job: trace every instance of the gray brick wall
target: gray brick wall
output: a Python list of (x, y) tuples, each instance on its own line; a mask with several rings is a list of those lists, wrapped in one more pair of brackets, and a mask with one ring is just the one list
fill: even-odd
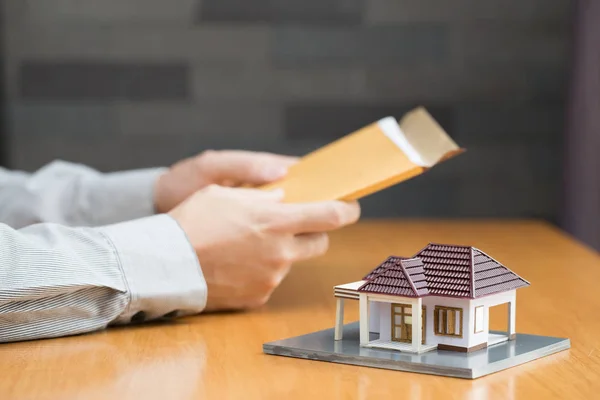
[(4, 70), (10, 161), (13, 168), (32, 170), (58, 157), (108, 170), (165, 164), (208, 148), (240, 148), (302, 154), (386, 115), (400, 116), (414, 106), (424, 104), (459, 143), (470, 150), (464, 155), (411, 181), (363, 200), (365, 216), (506, 217), (539, 216), (552, 219), (556, 216), (565, 102), (568, 78), (571, 8), (569, 0), (222, 0), (3, 0), (4, 28)]

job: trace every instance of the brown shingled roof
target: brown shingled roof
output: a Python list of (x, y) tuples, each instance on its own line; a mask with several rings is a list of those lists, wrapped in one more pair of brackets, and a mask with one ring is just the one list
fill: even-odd
[[(378, 267), (379, 271), (377, 273), (371, 274), (373, 277), (360, 287), (358, 291), (410, 297), (420, 297), (428, 294), (427, 285), (425, 278), (423, 265), (421, 259), (403, 259), (396, 257), (388, 259)], [(387, 266), (383, 267), (384, 263)]]
[(472, 257), (470, 247), (432, 244), (431, 243), (414, 256), (421, 258), (426, 268), (425, 274), (427, 279), (429, 289), (431, 294), (459, 297), (472, 297), (471, 284)]
[(474, 298), (480, 297), (486, 295), (528, 286), (531, 284), (489, 256), (478, 249), (473, 248), (474, 292)]
[(383, 272), (388, 268), (395, 265), (400, 260), (404, 258), (404, 257), (393, 256), (389, 256), (385, 261), (378, 266), (372, 271), (364, 277), (363, 278), (362, 280), (371, 280), (382, 273)]
[(368, 281), (357, 291), (413, 297), (419, 297), (429, 295), (469, 298), (474, 298), (528, 286), (528, 282), (480, 250), (473, 247), (430, 243), (410, 259), (394, 256), (390, 257), (362, 279)]

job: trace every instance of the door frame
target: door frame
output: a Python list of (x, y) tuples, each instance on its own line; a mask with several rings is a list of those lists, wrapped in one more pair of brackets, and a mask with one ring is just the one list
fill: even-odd
[[(408, 328), (404, 326), (409, 325), (411, 332), (411, 338), (412, 336), (412, 324), (404, 324), (405, 308), (410, 308), (411, 312), (410, 316), (413, 317), (412, 310), (412, 304), (402, 303), (391, 303), (391, 315), (390, 319), (391, 325), (391, 335), (390, 337), (391, 341), (405, 343), (412, 343), (412, 339), (395, 339), (395, 328), (400, 326), (401, 331)], [(422, 321), (421, 328), (422, 344), (425, 344), (426, 311), (426, 306), (422, 305), (421, 315)], [(395, 324), (395, 316), (401, 316), (401, 324), (399, 325)], [(395, 307), (402, 307), (402, 312), (400, 313), (395, 312)]]

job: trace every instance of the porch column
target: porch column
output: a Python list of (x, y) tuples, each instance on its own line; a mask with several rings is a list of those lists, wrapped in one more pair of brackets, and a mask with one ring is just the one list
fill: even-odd
[(365, 345), (369, 343), (369, 301), (368, 297), (366, 293), (359, 293), (359, 302), (360, 336), (360, 344)]
[(508, 330), (509, 340), (514, 340), (516, 337), (516, 294), (509, 303), (508, 312)]
[(422, 341), (422, 298), (415, 298), (412, 303), (412, 350), (417, 353), (421, 351)]
[(335, 331), (334, 340), (342, 340), (343, 336), (344, 309), (344, 298), (338, 297), (336, 299), (336, 318)]

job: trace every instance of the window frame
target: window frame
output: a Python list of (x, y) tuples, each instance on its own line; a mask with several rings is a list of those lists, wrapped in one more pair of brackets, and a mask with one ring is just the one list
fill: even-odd
[[(484, 324), (485, 314), (485, 310), (483, 305), (479, 306), (474, 307), (474, 332), (475, 334), (484, 332), (484, 328), (485, 322)], [(478, 330), (477, 319), (477, 315), (478, 309), (481, 309), (481, 325), (480, 330)]]
[[(437, 336), (442, 336), (459, 338), (463, 338), (463, 331), (464, 313), (463, 308), (456, 307), (440, 306), (436, 305), (434, 309), (434, 334)], [(459, 332), (457, 333), (448, 333), (448, 312), (453, 312), (456, 318), (458, 316), (459, 326), (458, 324)], [(440, 317), (442, 314), (443, 311), (446, 316), (446, 323), (443, 331), (440, 331)]]

